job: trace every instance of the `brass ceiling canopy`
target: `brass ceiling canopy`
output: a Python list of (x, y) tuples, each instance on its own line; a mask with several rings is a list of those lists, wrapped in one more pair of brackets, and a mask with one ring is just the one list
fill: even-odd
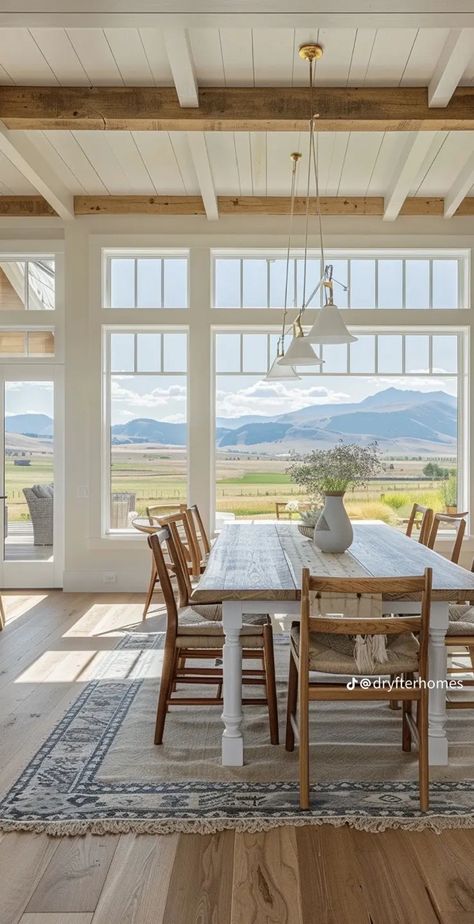
[(309, 61), (313, 61), (319, 59), (323, 56), (324, 51), (322, 46), (318, 44), (312, 43), (303, 43), (299, 48), (299, 56), (304, 60)]

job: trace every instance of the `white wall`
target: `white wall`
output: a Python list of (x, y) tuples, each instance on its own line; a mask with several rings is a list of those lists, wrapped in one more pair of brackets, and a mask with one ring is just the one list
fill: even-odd
[[(202, 413), (212, 399), (209, 323), (232, 323), (231, 315), (210, 311), (210, 249), (214, 247), (285, 247), (288, 225), (284, 217), (228, 216), (213, 224), (200, 217), (81, 217), (70, 223), (41, 219), (0, 220), (0, 239), (60, 238), (64, 232), (66, 296), (65, 403), (65, 590), (110, 591), (143, 591), (148, 578), (149, 558), (144, 536), (102, 538), (100, 524), (100, 450), (102, 426), (100, 358), (101, 360), (100, 323), (118, 323), (116, 318), (98, 308), (99, 288), (97, 256), (100, 245), (185, 247), (191, 250), (191, 306), (188, 312), (173, 313), (172, 322), (190, 325), (190, 376), (192, 380), (189, 405), (190, 447), (193, 463), (190, 479), (190, 497), (207, 511), (211, 505), (212, 475), (209, 466), (211, 440), (210, 415)], [(326, 247), (335, 247), (474, 248), (474, 219), (403, 218), (388, 224), (377, 218), (325, 218)], [(122, 323), (161, 323), (165, 318), (162, 312), (120, 312)], [(449, 313), (451, 323), (471, 324), (472, 311)], [(439, 322), (439, 312), (423, 312), (422, 324)], [(302, 242), (303, 220), (296, 219), (295, 247)], [(104, 583), (105, 571), (117, 575), (115, 584)], [(470, 401), (474, 403), (474, 373), (470, 385)], [(470, 496), (474, 498), (474, 479), (471, 472)], [(267, 310), (259, 323), (271, 320)], [(281, 313), (272, 311), (273, 321)], [(90, 496), (82, 497), (85, 488)]]

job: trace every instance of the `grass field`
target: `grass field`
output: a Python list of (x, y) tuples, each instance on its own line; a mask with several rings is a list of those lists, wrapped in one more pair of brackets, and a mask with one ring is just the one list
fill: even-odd
[[(285, 470), (288, 462), (282, 459), (226, 457), (219, 454), (216, 461), (216, 479), (217, 511), (232, 512), (238, 517), (271, 517), (275, 515), (276, 501), (306, 500), (306, 495), (290, 479)], [(113, 493), (130, 493), (136, 496), (135, 506), (138, 513), (143, 514), (147, 506), (160, 503), (167, 504), (186, 500), (187, 470), (186, 453), (182, 450), (158, 449), (138, 447), (113, 448), (111, 488)], [(352, 515), (358, 517), (377, 517), (393, 523), (407, 516), (414, 500), (441, 510), (444, 506), (440, 482), (426, 480), (421, 473), (427, 459), (403, 460), (386, 462), (386, 478), (382, 481), (370, 484), (367, 489), (347, 493), (347, 507)], [(30, 466), (16, 467), (11, 459), (7, 459), (5, 477), (9, 522), (28, 519), (28, 510), (22, 491), (23, 487), (53, 482), (52, 457), (47, 455), (32, 456)]]

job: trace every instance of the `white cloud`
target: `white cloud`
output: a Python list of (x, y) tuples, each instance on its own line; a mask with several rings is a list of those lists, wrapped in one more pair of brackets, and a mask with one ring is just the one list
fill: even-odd
[(232, 418), (248, 415), (258, 415), (267, 416), (288, 413), (312, 405), (331, 403), (335, 404), (349, 399), (349, 395), (343, 392), (337, 392), (322, 386), (305, 387), (301, 386), (289, 386), (284, 382), (261, 380), (235, 392), (217, 391), (216, 398), (218, 416)]
[(422, 392), (441, 391), (448, 392), (452, 394), (456, 394), (456, 381), (436, 379), (432, 377), (428, 378), (411, 378), (410, 376), (400, 377), (386, 377), (368, 378), (365, 380), (372, 384), (375, 390), (380, 391), (390, 387), (394, 387), (400, 390), (410, 390)]

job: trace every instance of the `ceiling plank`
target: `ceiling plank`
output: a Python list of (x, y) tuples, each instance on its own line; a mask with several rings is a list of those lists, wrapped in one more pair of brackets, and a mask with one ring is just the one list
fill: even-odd
[(464, 199), (474, 184), (474, 153), (472, 153), (464, 167), (459, 174), (444, 199), (444, 218), (450, 218), (454, 215)]
[[(74, 196), (74, 207), (76, 216), (106, 214), (205, 215), (205, 208), (200, 196), (137, 196)], [(246, 196), (219, 196), (218, 201), (220, 214), (289, 215), (291, 202), (288, 196), (272, 197)], [(322, 213), (326, 215), (342, 215), (383, 216), (384, 202), (383, 197), (322, 197), (320, 201)], [(17, 196), (0, 196), (0, 216), (17, 217), (55, 217), (56, 213), (42, 196), (21, 195)], [(401, 216), (443, 216), (445, 207), (443, 198), (410, 197), (406, 200), (400, 212)], [(456, 210), (456, 216), (474, 216), (474, 197), (465, 197)], [(305, 215), (306, 200), (303, 196), (295, 199), (295, 215)], [(311, 199), (311, 208), (316, 208), (316, 199)]]
[(428, 157), (430, 150), (435, 142), (437, 133), (433, 132), (419, 133), (408, 135), (407, 141), (402, 149), (396, 169), (392, 179), (391, 186), (385, 198), (384, 220), (394, 221), (398, 216), (405, 200), (409, 195), (424, 163)]
[(0, 149), (14, 165), (41, 195), (46, 199), (49, 204), (62, 219), (71, 221), (74, 217), (73, 196), (62, 183), (38, 149), (30, 140), (19, 133), (10, 133), (0, 122)]
[(474, 54), (474, 29), (451, 29), (435, 69), (428, 88), (428, 101), (430, 107), (447, 107), (462, 77)]
[[(77, 130), (202, 131), (224, 130), (231, 131), (307, 131), (310, 102), (309, 89), (305, 87), (283, 87), (278, 89), (263, 87), (200, 87), (199, 106), (182, 108), (175, 89), (166, 87), (50, 87), (0, 86), (0, 118), (9, 129), (52, 130)], [(426, 88), (418, 87), (363, 88), (319, 87), (315, 93), (315, 107), (319, 114), (317, 131), (407, 131), (474, 130), (474, 87), (458, 87), (446, 108), (428, 108)]]

